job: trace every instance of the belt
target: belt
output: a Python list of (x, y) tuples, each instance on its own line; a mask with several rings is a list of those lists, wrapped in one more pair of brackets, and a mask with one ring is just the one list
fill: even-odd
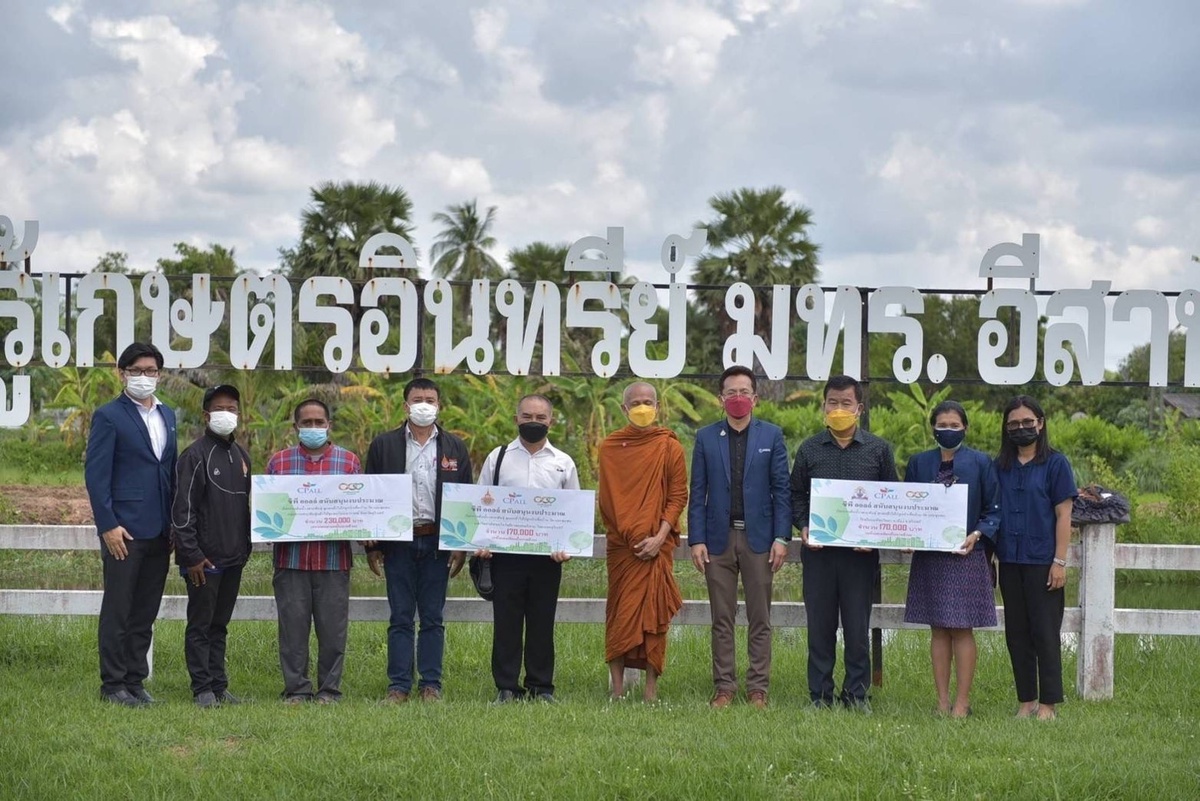
[(744, 520), (731, 520), (730, 525), (732, 529), (739, 530), (743, 530), (747, 527)]
[(437, 534), (438, 530), (436, 523), (430, 522), (428, 523), (414, 523), (413, 528), (413, 536), (429, 536)]

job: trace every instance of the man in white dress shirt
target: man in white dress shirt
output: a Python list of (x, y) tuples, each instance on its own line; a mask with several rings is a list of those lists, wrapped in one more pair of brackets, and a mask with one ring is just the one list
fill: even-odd
[[(498, 691), (496, 703), (515, 701), (527, 696), (532, 700), (554, 702), (554, 624), (563, 563), (571, 557), (563, 551), (548, 556), (498, 553), (482, 550), (475, 555), (491, 560), (494, 623), (493, 630), (492, 672)], [(479, 477), (479, 484), (532, 488), (576, 490), (580, 488), (576, 466), (571, 457), (551, 445), (547, 439), (548, 430), (553, 424), (553, 409), (550, 400), (541, 395), (527, 395), (519, 401), (515, 418), (520, 436), (505, 446), (496, 447), (486, 458)], [(525, 667), (524, 688), (520, 683), (522, 655)]]

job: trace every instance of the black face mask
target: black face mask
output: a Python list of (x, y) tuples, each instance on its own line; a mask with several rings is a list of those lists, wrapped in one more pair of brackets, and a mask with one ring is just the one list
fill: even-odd
[(548, 425), (542, 423), (532, 422), (520, 423), (518, 427), (521, 439), (529, 443), (534, 444), (540, 442), (545, 439), (548, 433)]
[(1022, 447), (1030, 445), (1037, 441), (1039, 434), (1037, 429), (1024, 428), (1008, 432), (1009, 439), (1018, 447)]

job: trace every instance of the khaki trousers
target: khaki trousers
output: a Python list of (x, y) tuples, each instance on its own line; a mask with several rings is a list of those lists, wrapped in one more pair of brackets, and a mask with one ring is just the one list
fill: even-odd
[(770, 619), (770, 608), (773, 574), (770, 569), (769, 551), (759, 554), (750, 550), (744, 530), (730, 529), (728, 546), (721, 555), (709, 555), (710, 560), (705, 573), (711, 609), (713, 680), (717, 691), (736, 691), (738, 687), (734, 635), (738, 596), (738, 575), (741, 575), (748, 625), (748, 665), (746, 677), (747, 692), (768, 691), (772, 638)]

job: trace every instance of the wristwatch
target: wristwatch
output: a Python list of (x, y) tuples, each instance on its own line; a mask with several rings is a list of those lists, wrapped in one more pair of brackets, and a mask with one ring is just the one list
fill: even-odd
[(1066, 559), (1053, 558), (1053, 564), (1066, 568), (1067, 564)]

